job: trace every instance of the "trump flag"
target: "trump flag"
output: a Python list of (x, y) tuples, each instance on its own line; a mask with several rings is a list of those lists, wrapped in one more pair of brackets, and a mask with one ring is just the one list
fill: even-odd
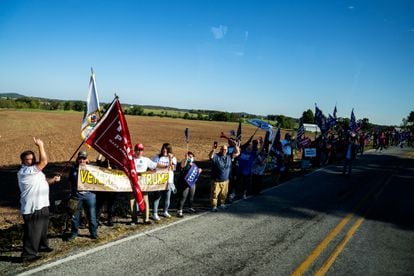
[(142, 193), (138, 181), (138, 176), (135, 168), (135, 164), (133, 158), (133, 152), (129, 129), (120, 104), (118, 98), (116, 98), (101, 119), (89, 134), (85, 142), (104, 156), (114, 165), (125, 172), (130, 181), (133, 193), (141, 211), (145, 209)]

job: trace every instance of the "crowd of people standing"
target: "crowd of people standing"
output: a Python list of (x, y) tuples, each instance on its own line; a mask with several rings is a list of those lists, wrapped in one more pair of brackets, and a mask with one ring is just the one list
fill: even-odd
[[(214, 143), (208, 156), (211, 166), (211, 182), (210, 207), (212, 212), (223, 210), (236, 199), (246, 199), (250, 195), (256, 195), (261, 192), (264, 174), (269, 171), (275, 184), (291, 170), (294, 154), (304, 150), (290, 133), (286, 133), (283, 141), (277, 141), (271, 146), (260, 137), (256, 139), (251, 138), (242, 145), (238, 139), (230, 138), (223, 144)], [(152, 171), (168, 173), (167, 189), (162, 191), (143, 192), (145, 212), (139, 213), (134, 197), (130, 197), (130, 224), (137, 224), (140, 216), (145, 224), (161, 221), (161, 217), (170, 218), (170, 205), (173, 198), (177, 203), (177, 211), (175, 215), (179, 218), (184, 217), (184, 206), (188, 199), (188, 211), (193, 213), (197, 211), (193, 204), (197, 185), (189, 185), (186, 181), (186, 176), (196, 163), (194, 151), (187, 151), (179, 163), (169, 142), (163, 144), (159, 153), (151, 159), (144, 156), (144, 144), (136, 143), (133, 157), (137, 174)], [(49, 211), (49, 185), (60, 181), (60, 174), (48, 179), (42, 172), (47, 164), (47, 157), (42, 140), (34, 138), (34, 142), (39, 150), (39, 161), (36, 160), (34, 151), (26, 151), (21, 154), (21, 168), (18, 173), (18, 181), (21, 192), (21, 211), (24, 221), (24, 230), (22, 260), (29, 262), (39, 259), (38, 252), (45, 251), (50, 253), (53, 249), (48, 245), (47, 234)], [(368, 140), (372, 143), (373, 149), (381, 151), (392, 145), (401, 147), (405, 144), (412, 145), (413, 135), (409, 132), (387, 131), (383, 132), (375, 131), (371, 133), (358, 132), (330, 133), (316, 137), (307, 147), (314, 147), (317, 155), (310, 160), (317, 166), (322, 166), (343, 158), (343, 174), (351, 175), (353, 161), (358, 153), (363, 154)], [(70, 170), (68, 180), (71, 186), (71, 192), (68, 203), (71, 217), (71, 229), (65, 240), (69, 241), (78, 237), (82, 214), (85, 214), (91, 240), (98, 238), (99, 221), (105, 200), (107, 204), (107, 226), (113, 226), (113, 208), (117, 193), (82, 191), (77, 190), (78, 167), (89, 163), (87, 151), (80, 151), (73, 166)], [(109, 163), (97, 158), (97, 165), (111, 167)], [(203, 172), (198, 168), (198, 174)], [(162, 207), (162, 212), (158, 211)]]

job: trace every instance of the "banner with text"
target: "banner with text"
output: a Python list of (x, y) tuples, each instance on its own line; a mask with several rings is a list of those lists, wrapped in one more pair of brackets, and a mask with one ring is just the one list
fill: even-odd
[[(130, 181), (124, 171), (111, 169), (90, 165), (79, 166), (78, 177), (78, 191), (95, 191), (118, 192), (132, 192)], [(168, 186), (168, 173), (144, 172), (146, 173), (140, 173), (138, 177), (141, 190), (147, 192), (163, 190), (167, 190)]]

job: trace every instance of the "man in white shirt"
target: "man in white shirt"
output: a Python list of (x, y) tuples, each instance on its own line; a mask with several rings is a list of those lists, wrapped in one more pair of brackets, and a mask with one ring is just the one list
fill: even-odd
[(19, 187), (21, 193), (20, 198), (21, 208), (20, 210), (22, 214), (24, 222), (23, 251), (21, 256), (23, 262), (31, 262), (41, 258), (36, 254), (39, 252), (50, 252), (54, 250), (48, 246), (47, 234), (49, 218), (49, 185), (60, 181), (60, 176), (56, 176), (48, 180), (42, 171), (47, 166), (47, 156), (44, 149), (43, 141), (37, 138), (33, 138), (35, 144), (39, 150), (39, 156), (40, 160), (37, 162), (33, 151), (24, 151), (20, 156), (22, 165), (17, 174)]

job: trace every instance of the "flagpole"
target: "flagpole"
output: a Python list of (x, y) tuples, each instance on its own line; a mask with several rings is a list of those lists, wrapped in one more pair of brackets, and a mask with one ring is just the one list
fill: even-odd
[(59, 175), (62, 175), (65, 170), (66, 170), (69, 165), (69, 164), (75, 155), (79, 150), (85, 142), (86, 138), (85, 138), (74, 152), (73, 154), (67, 162), (66, 160), (66, 163), (62, 170), (59, 173)]
[[(66, 163), (62, 170), (60, 171), (59, 175), (62, 175), (75, 155), (77, 153), (88, 138), (89, 137), (89, 133), (83, 140), (76, 150), (74, 152), (68, 161), (66, 161)], [(113, 101), (111, 102), (110, 107), (113, 104), (116, 99), (118, 99), (118, 97), (115, 93)], [(100, 119), (106, 114), (107, 110), (105, 112)]]

